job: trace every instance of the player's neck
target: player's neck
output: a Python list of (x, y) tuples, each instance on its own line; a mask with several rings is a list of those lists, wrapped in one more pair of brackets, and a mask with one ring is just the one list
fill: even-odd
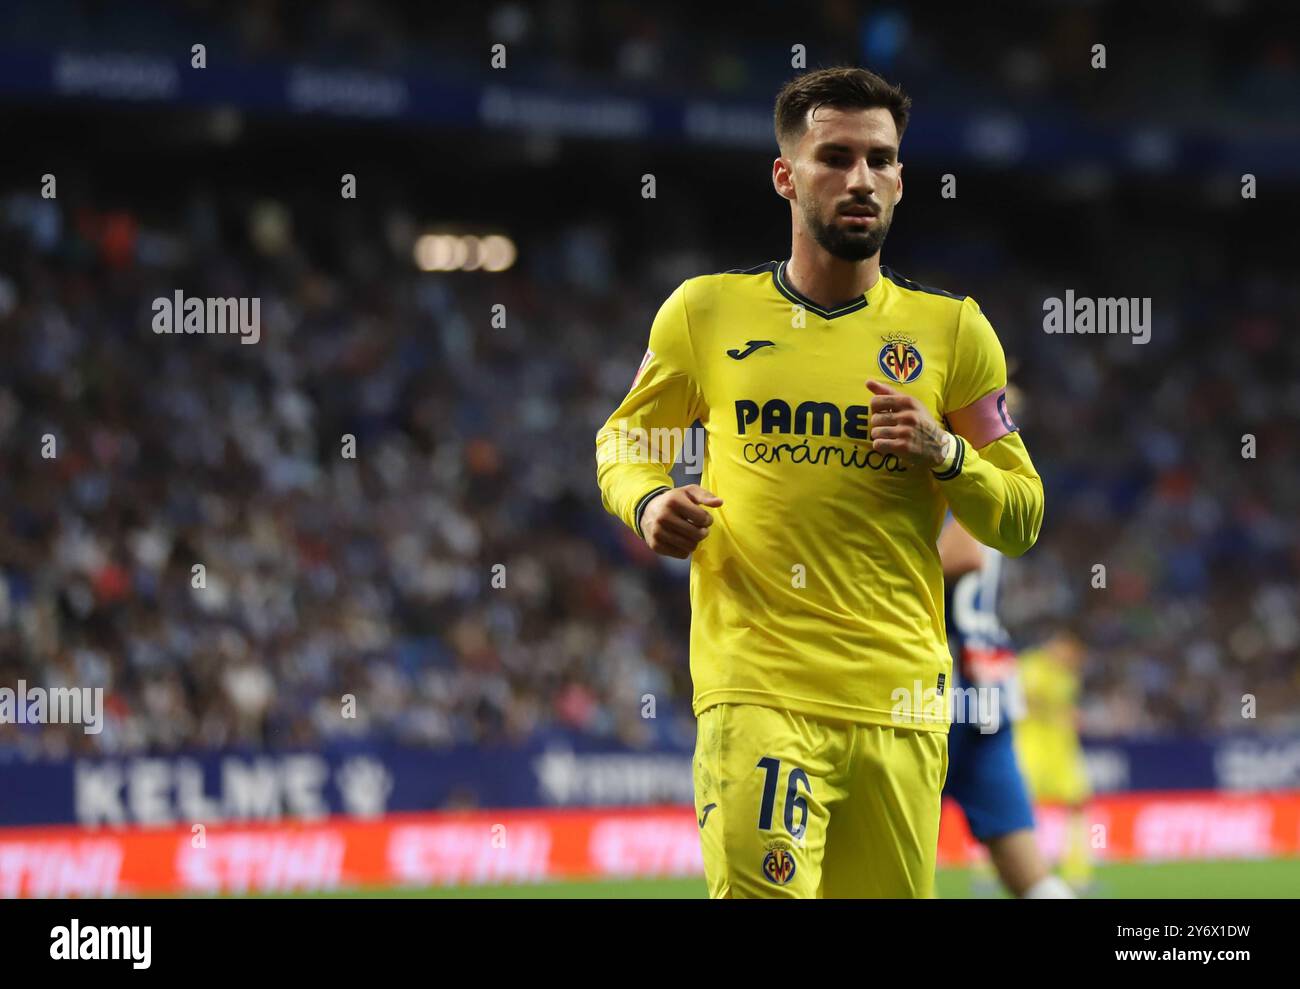
[(790, 258), (785, 270), (784, 277), (798, 293), (822, 307), (832, 309), (859, 298), (875, 285), (880, 277), (880, 252), (870, 258), (859, 261), (849, 261), (835, 257), (814, 243), (802, 242), (795, 237)]

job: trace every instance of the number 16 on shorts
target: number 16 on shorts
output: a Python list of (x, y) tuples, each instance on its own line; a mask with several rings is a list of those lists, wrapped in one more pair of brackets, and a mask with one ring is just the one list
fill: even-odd
[[(801, 841), (806, 831), (808, 816), (808, 804), (799, 787), (811, 794), (811, 785), (804, 769), (793, 767), (788, 771), (784, 802), (784, 829), (795, 842)], [(773, 817), (781, 772), (781, 760), (766, 755), (758, 761), (757, 767), (765, 773), (758, 823), (758, 829), (765, 832), (772, 831)], [(793, 879), (797, 866), (793, 852), (778, 844), (767, 851), (762, 864), (763, 877), (776, 885), (785, 885)]]

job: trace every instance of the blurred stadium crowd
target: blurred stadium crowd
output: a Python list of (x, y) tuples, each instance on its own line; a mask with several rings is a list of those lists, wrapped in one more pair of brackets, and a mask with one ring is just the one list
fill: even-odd
[[(0, 205), (0, 682), (106, 687), (108, 725), (100, 736), (0, 725), (0, 745), (11, 752), (158, 749), (235, 744), (287, 746), (358, 735), (432, 745), (505, 742), (557, 727), (649, 745), (659, 733), (690, 732), (685, 566), (657, 558), (601, 509), (593, 475), (593, 432), (630, 383), (655, 307), (677, 278), (701, 272), (699, 257), (655, 255), (634, 285), (618, 279), (590, 225), (563, 231), (549, 260), (492, 278), (422, 274), (393, 246), (329, 214), (297, 218), (270, 200), (246, 208), (199, 196), (176, 206), (171, 227), (10, 193)], [(1155, 324), (1152, 343), (1047, 336), (1034, 309), (1051, 289), (1009, 262), (997, 280), (957, 269), (925, 274), (937, 285), (970, 286), (1003, 334), (1023, 397), (1019, 417), (1048, 488), (1048, 519), (1040, 545), (1013, 568), (1006, 621), (1029, 637), (1068, 623), (1089, 645), (1085, 729), (1100, 734), (1241, 729), (1241, 695), (1258, 694), (1261, 727), (1300, 727), (1296, 650), (1300, 648), (1299, 383), (1285, 368), (1300, 366), (1299, 339), (1284, 332), (1300, 315), (1300, 288), (1279, 271), (1256, 271), (1247, 285), (1219, 284), (1208, 266), (1196, 296), (1171, 284), (1168, 298), (1185, 300)], [(152, 334), (150, 302), (182, 285), (190, 296), (260, 296), (262, 341)], [(294, 242), (296, 223), (333, 225), (346, 256), (335, 268), (320, 267)], [(1257, 459), (1241, 458), (1242, 424), (1257, 432)], [(489, 326), (490, 306), (502, 301), (511, 315), (504, 330)], [(1092, 588), (1096, 562), (1107, 564), (1107, 589)], [(345, 694), (358, 698), (356, 719), (340, 716)], [(643, 695), (656, 696), (657, 718), (642, 718)], [(731, 255), (711, 270), (765, 260)], [(492, 588), (493, 565), (505, 564), (505, 588)], [(206, 567), (206, 587), (192, 587), (195, 562)], [(56, 437), (56, 457), (41, 456), (45, 435)], [(356, 458), (344, 456), (345, 435), (356, 436)]]
[[(1290, 110), (1300, 102), (1300, 35), (1282, 28), (1293, 14), (1284, 3), (1214, 0), (1164, 5), (1004, 1), (994, 16), (978, 5), (882, 3), (824, 0), (792, 8), (780, 0), (734, 3), (648, 5), (625, 0), (595, 4), (572, 0), (512, 0), (490, 3), (379, 3), (351, 0), (296, 4), (266, 0), (138, 0), (127, 5), (84, 0), (12, 0), (6, 6), (5, 38), (10, 44), (185, 53), (196, 41), (206, 44), (211, 59), (293, 60), (371, 70), (422, 71), (460, 77), (489, 74), (487, 54), (495, 43), (507, 45), (511, 78), (563, 85), (595, 81), (730, 94), (774, 92), (786, 78), (793, 42), (805, 45), (809, 64), (861, 63), (901, 78), (935, 98), (1022, 110), (1061, 105), (1103, 116), (1130, 112), (1128, 94), (1141, 93), (1145, 120), (1200, 125), (1229, 118), (1236, 124)], [(1086, 57), (1094, 43), (1107, 45), (1107, 72), (1099, 77)], [(1008, 45), (1009, 31), (1024, 40)]]
[[(162, 186), (140, 209), (98, 209), (93, 185), (51, 202), (15, 181), (0, 197), (0, 684), (104, 686), (108, 703), (103, 734), (0, 723), (0, 757), (238, 745), (290, 747), (361, 737), (433, 746), (510, 743), (558, 729), (645, 745), (691, 739), (686, 565), (658, 558), (601, 508), (594, 478), (594, 432), (631, 383), (657, 304), (683, 277), (769, 261), (720, 229), (689, 230), (668, 248), (647, 238), (616, 259), (622, 220), (596, 212), (555, 231), (500, 276), (423, 274), (410, 263), (415, 223), (391, 216), (363, 225), (349, 209)], [(975, 296), (1000, 332), (1020, 395), (1016, 415), (1047, 486), (1047, 520), (1038, 547), (1010, 568), (1004, 620), (1025, 645), (1067, 626), (1087, 644), (1083, 730), (1096, 736), (1300, 728), (1300, 287), (1283, 252), (1227, 265), (1233, 247), (1211, 221), (1174, 232), (1135, 215), (1064, 233), (1066, 262), (997, 244), (990, 231), (1024, 225), (1012, 192), (1005, 213), (984, 215), (942, 245), (891, 240), (889, 261), (913, 279)], [(336, 0), (312, 18), (288, 3), (108, 5), (63, 1), (15, 5), (10, 41), (162, 46), (196, 40), (190, 17), (239, 54), (456, 69), (470, 57), (446, 38), (517, 43), (524, 69), (548, 77), (587, 71), (634, 83), (666, 79), (715, 91), (767, 90), (783, 79), (789, 32), (763, 33), (765, 4), (747, 5), (745, 47), (679, 14), (615, 3), (586, 18), (575, 3), (495, 4), (454, 15)], [(1064, 97), (1101, 111), (1106, 93), (1072, 94), (1052, 45), (1090, 35), (1116, 8), (1034, 8), (1040, 47), (998, 51), (996, 73), (981, 65), (977, 8), (936, 29), (892, 8), (825, 2), (807, 22), (818, 60), (859, 59), (937, 92), (981, 92), (991, 102)], [(1181, 36), (1237, 8), (1221, 1), (1115, 42), (1150, 41), (1140, 66), (1153, 115), (1267, 108), (1300, 92), (1294, 42), (1233, 17), (1222, 28), (1265, 43), (1201, 49)], [(1043, 299), (1092, 283), (1154, 298), (1152, 343), (1043, 334)], [(150, 303), (181, 289), (189, 296), (261, 298), (261, 340), (152, 334)], [(1243, 695), (1257, 697), (1257, 719), (1242, 720)], [(507, 326), (491, 326), (493, 305), (506, 305)], [(356, 696), (356, 718), (342, 717), (345, 695)], [(1122, 227), (1132, 236), (1107, 243), (1103, 231)], [(1104, 276), (1141, 269), (1138, 281)]]

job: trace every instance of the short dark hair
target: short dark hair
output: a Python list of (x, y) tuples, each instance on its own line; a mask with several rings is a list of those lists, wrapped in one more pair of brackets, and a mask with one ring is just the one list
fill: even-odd
[(899, 86), (892, 84), (869, 70), (857, 67), (835, 67), (816, 70), (800, 75), (786, 83), (777, 96), (775, 108), (775, 130), (778, 143), (783, 149), (789, 140), (797, 140), (805, 130), (808, 111), (824, 105), (842, 109), (867, 109), (881, 107), (888, 109), (895, 123), (900, 142), (908, 121), (912, 102)]

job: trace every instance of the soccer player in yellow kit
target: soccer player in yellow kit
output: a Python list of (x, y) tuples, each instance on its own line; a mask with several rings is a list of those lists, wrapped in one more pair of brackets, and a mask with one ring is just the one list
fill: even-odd
[(1081, 670), (1085, 657), (1084, 645), (1071, 633), (1062, 631), (1021, 657), (1020, 675), (1027, 706), (1026, 716), (1018, 726), (1014, 745), (1027, 785), (1036, 802), (1063, 805), (1067, 811), (1067, 823), (1060, 869), (1062, 878), (1078, 891), (1088, 888), (1092, 878), (1086, 808), (1091, 792), (1078, 730)]
[[(880, 265), (880, 250), (903, 190), (899, 146), (911, 104), (902, 91), (864, 69), (848, 68), (809, 72), (786, 85), (777, 99), (774, 187), (791, 204), (791, 258), (750, 269), (687, 279), (667, 298), (652, 324), (648, 349), (627, 396), (597, 434), (598, 479), (604, 505), (662, 555), (690, 559), (691, 665), (698, 730), (694, 766), (697, 814), (710, 896), (932, 896), (949, 715), (944, 688), (950, 671), (937, 540), (947, 508), (978, 540), (1012, 557), (1034, 544), (1043, 516), (1043, 487), (1005, 406), (1006, 362), (994, 331), (972, 298), (920, 286)], [(673, 488), (670, 473), (686, 428), (699, 419), (708, 434), (701, 484)]]

